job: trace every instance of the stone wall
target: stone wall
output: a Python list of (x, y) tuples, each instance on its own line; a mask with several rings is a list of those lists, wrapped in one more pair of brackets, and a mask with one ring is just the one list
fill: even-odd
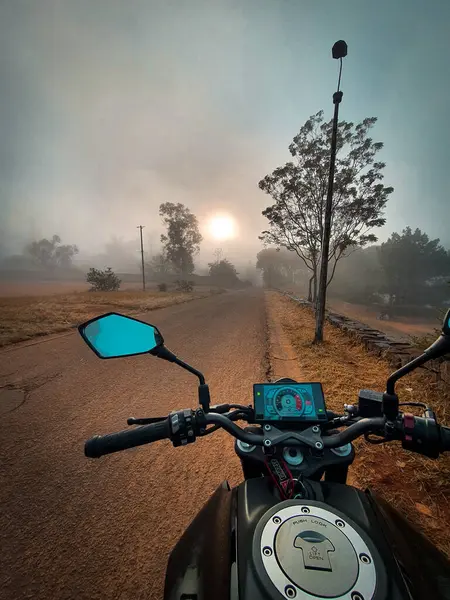
[[(421, 354), (419, 350), (413, 347), (408, 342), (400, 342), (391, 338), (384, 333), (358, 321), (331, 311), (327, 311), (326, 316), (327, 321), (344, 332), (350, 337), (361, 343), (370, 352), (385, 359), (396, 370)], [(435, 381), (450, 387), (450, 356), (432, 361), (421, 367), (431, 373)], [(296, 302), (312, 310), (312, 304), (303, 298), (298, 297), (290, 293), (284, 292), (280, 292)]]

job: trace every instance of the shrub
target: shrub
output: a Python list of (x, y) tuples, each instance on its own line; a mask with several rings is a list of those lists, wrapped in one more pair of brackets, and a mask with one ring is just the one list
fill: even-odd
[(121, 281), (109, 266), (105, 271), (103, 271), (93, 268), (90, 269), (86, 277), (86, 281), (92, 285), (89, 291), (117, 291), (120, 287)]
[(192, 281), (182, 280), (178, 280), (175, 282), (177, 286), (177, 291), (186, 292), (192, 292), (194, 288), (194, 282)]
[(159, 283), (157, 286), (159, 291), (162, 292), (166, 292), (168, 291), (168, 287), (167, 283)]

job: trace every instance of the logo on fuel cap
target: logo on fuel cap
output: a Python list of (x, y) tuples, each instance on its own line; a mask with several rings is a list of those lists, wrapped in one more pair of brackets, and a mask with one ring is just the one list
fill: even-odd
[(332, 571), (329, 553), (335, 551), (335, 548), (331, 541), (319, 532), (308, 530), (297, 535), (294, 540), (294, 547), (302, 550), (304, 565), (305, 569), (310, 569), (328, 571)]

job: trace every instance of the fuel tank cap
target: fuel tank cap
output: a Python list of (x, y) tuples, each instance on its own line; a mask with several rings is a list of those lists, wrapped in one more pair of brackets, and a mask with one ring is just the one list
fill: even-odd
[(336, 512), (325, 504), (308, 501), (286, 501), (269, 510), (261, 519), (256, 529), (253, 550), (253, 556), (257, 572), (264, 585), (268, 578), (284, 598), (308, 599), (359, 598), (366, 600), (373, 598), (377, 585), (374, 552), (349, 520), (340, 513)]

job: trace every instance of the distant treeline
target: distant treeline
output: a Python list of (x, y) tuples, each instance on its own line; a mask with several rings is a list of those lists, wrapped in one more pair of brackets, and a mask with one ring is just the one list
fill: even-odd
[[(407, 227), (400, 233), (394, 232), (385, 243), (364, 248), (356, 247), (348, 249), (337, 267), (329, 287), (329, 295), (349, 302), (362, 304), (389, 305), (398, 314), (410, 315), (427, 312), (427, 307), (440, 307), (450, 304), (450, 252), (441, 245), (438, 239), (431, 239), (424, 232)], [(258, 254), (257, 266), (262, 270), (265, 284), (269, 287), (285, 287), (294, 286), (304, 295), (314, 300), (311, 272), (296, 252), (285, 249), (267, 248)], [(419, 312), (413, 307), (420, 307)]]

